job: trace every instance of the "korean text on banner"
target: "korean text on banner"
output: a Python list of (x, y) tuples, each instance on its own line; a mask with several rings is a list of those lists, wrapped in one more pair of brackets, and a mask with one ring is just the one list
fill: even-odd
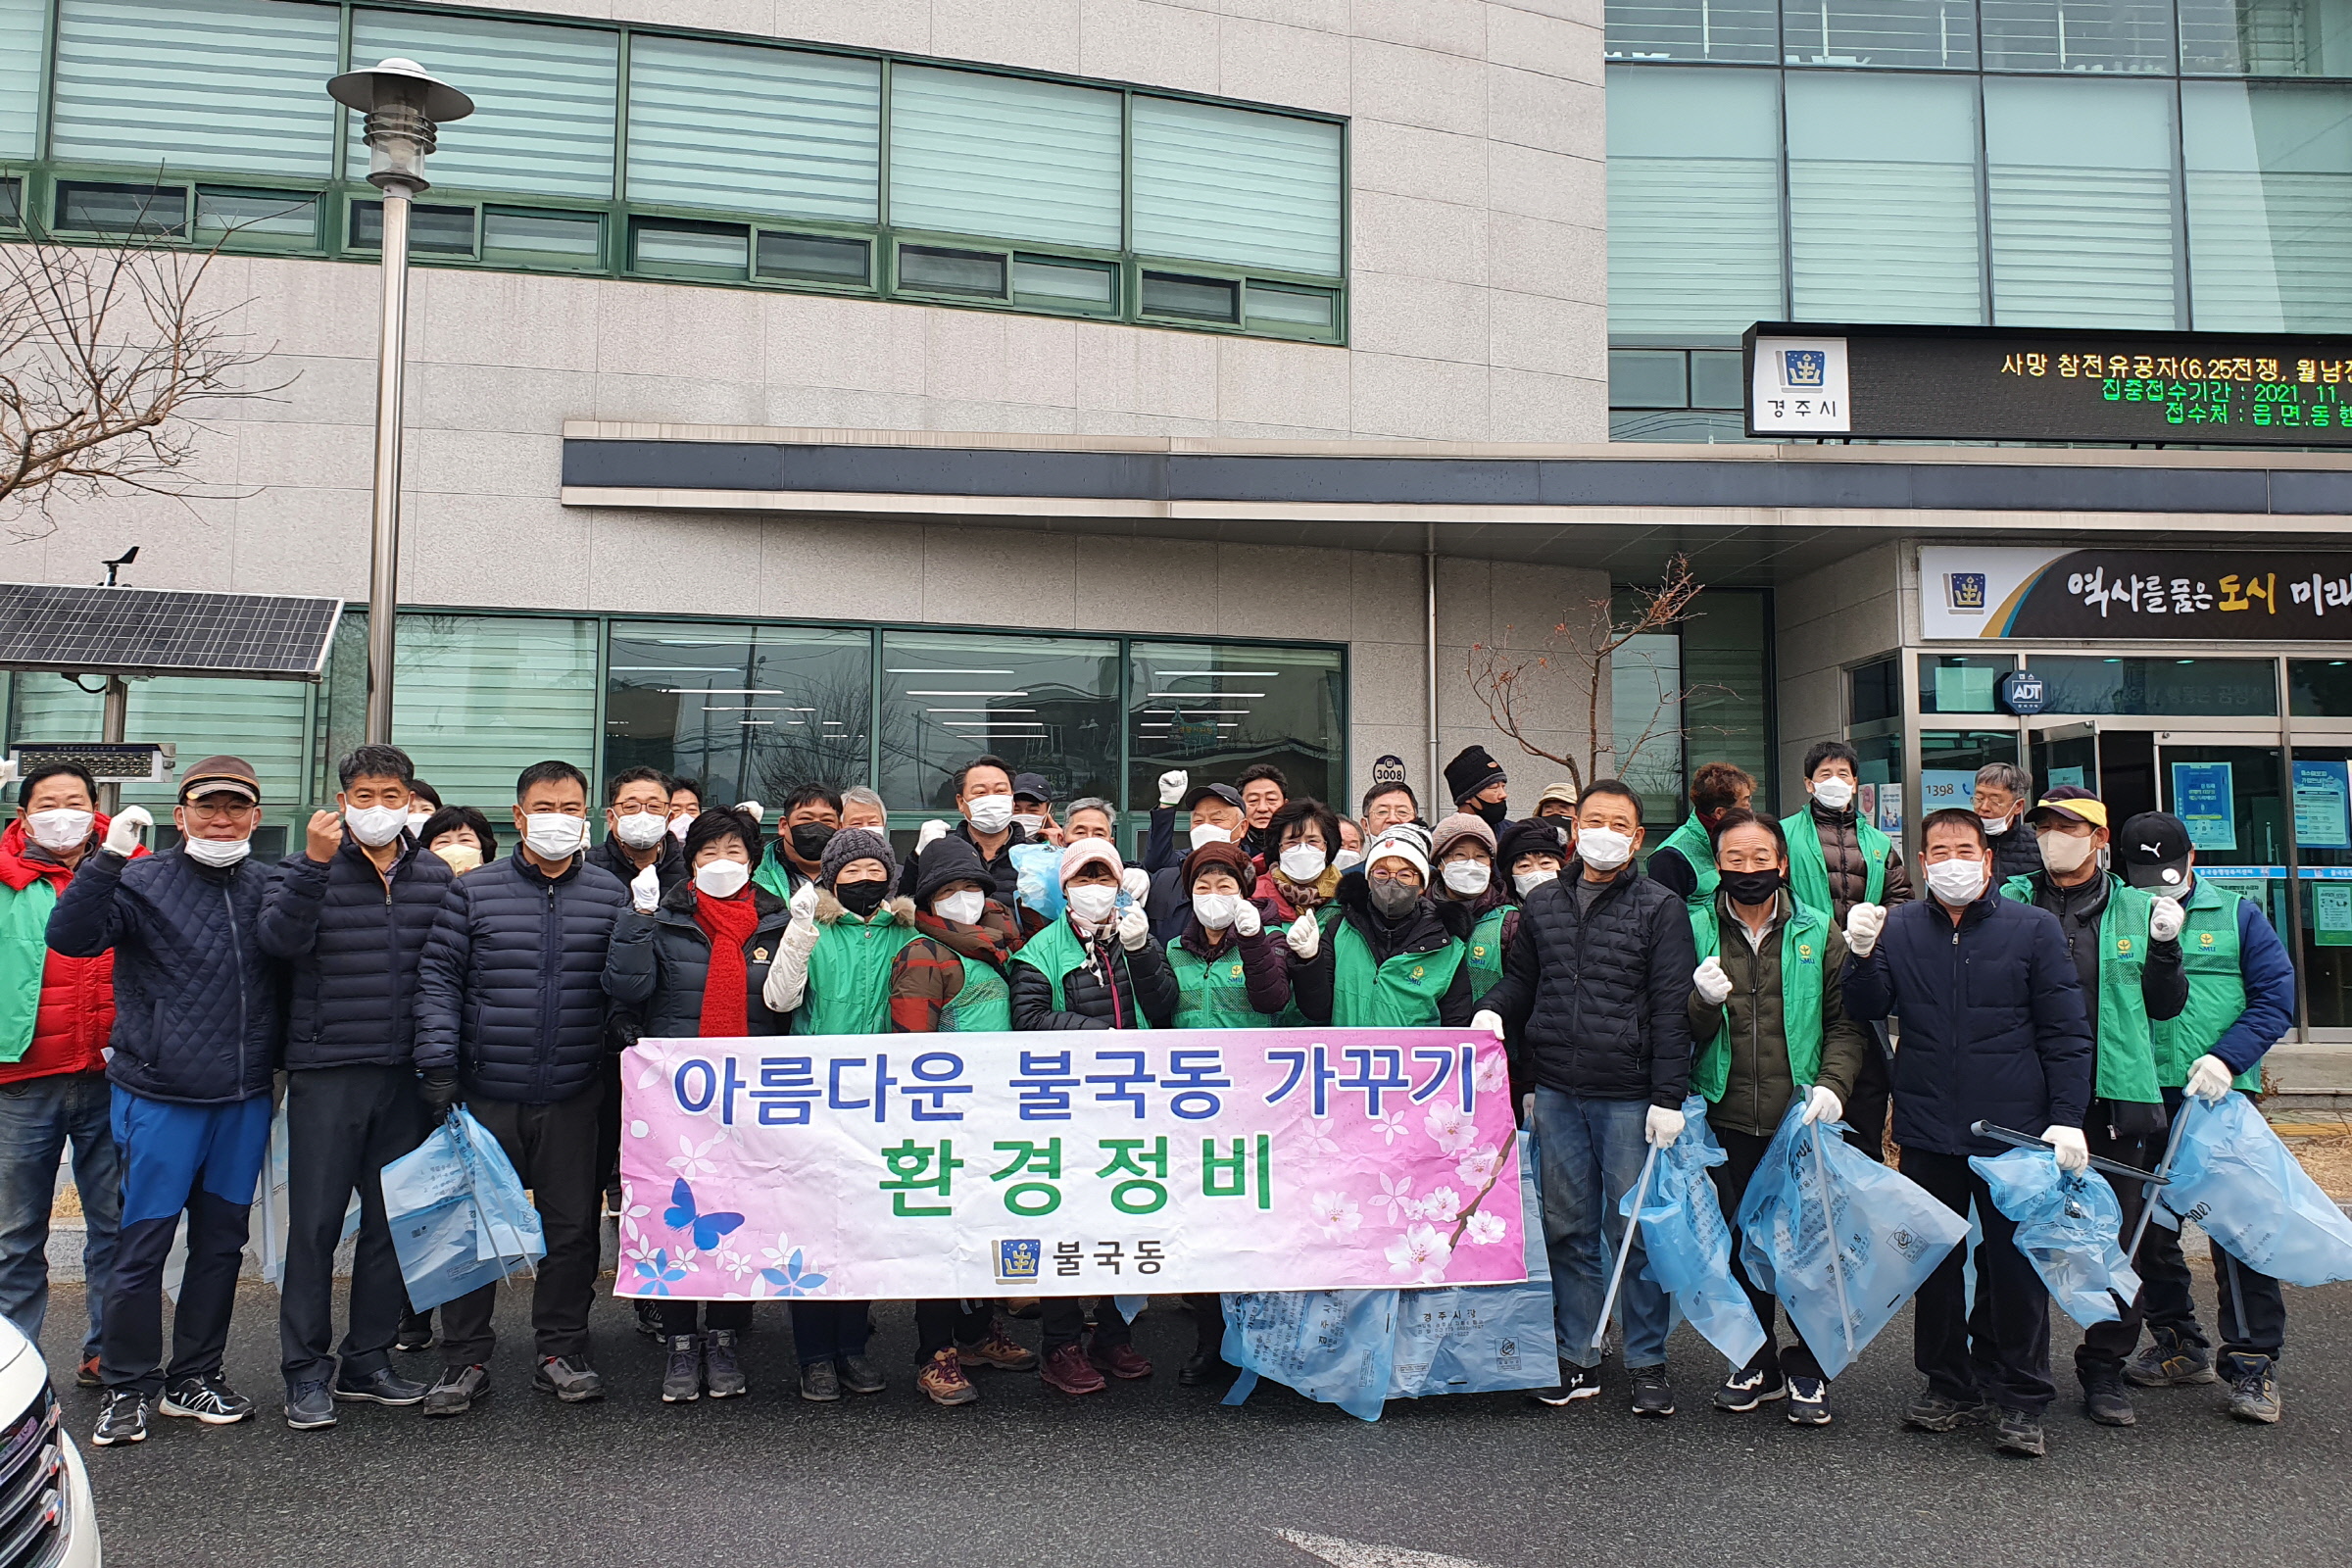
[(1526, 1277), (1507, 1068), (1500, 1045), (1481, 1030), (1343, 1029), (949, 1034), (642, 1041), (625, 1055), (619, 1294), (707, 1299), (911, 1298), (1327, 1290), (1522, 1282)]

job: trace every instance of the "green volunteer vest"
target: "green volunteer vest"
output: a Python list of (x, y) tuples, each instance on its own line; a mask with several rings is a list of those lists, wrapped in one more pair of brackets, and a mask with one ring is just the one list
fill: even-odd
[(47, 952), (45, 937), (47, 921), (58, 898), (54, 887), (47, 877), (38, 876), (22, 892), (0, 886), (0, 898), (6, 901), (0, 911), (0, 1062), (18, 1062), (25, 1055), (33, 1039)]
[[(2109, 898), (2101, 918), (2095, 1094), (2107, 1100), (2142, 1102), (2160, 1102), (2151, 1027), (2145, 1011), (2141, 984), (2149, 942), (2147, 931), (2153, 897), (2109, 875)], [(2019, 875), (2002, 884), (2001, 895), (2020, 903), (2032, 904), (2032, 877)]]
[[(1054, 1008), (1058, 1011), (1067, 1009), (1062, 978), (1085, 964), (1087, 950), (1065, 916), (1057, 920), (1028, 940), (1015, 956), (1015, 961), (1027, 963), (1041, 972), (1049, 981)], [(1127, 1027), (1147, 1029), (1152, 1025), (1139, 1009)]]
[(1202, 959), (1186, 948), (1180, 940), (1168, 943), (1166, 951), (1178, 982), (1181, 997), (1174, 1021), (1177, 1028), (1255, 1028), (1271, 1026), (1274, 1018), (1251, 1008), (1248, 1002), (1244, 960), (1237, 945), (1229, 936), (1213, 958)]
[[(2186, 1006), (2179, 1018), (2151, 1022), (2157, 1081), (2164, 1088), (2183, 1087), (2190, 1064), (2211, 1048), (2244, 1011), (2247, 998), (2243, 982), (2238, 920), (2243, 896), (2199, 877), (2184, 907), (2185, 920), (2180, 940), (2189, 988)], [(2233, 1079), (2234, 1088), (2250, 1093), (2260, 1092), (2260, 1062)]]
[[(1693, 905), (1703, 902), (1712, 905), (1720, 880), (1720, 874), (1715, 864), (1711, 836), (1693, 809), (1659, 846), (1677, 851), (1690, 866), (1696, 878), (1696, 888), (1690, 898)], [(1814, 847), (1818, 858), (1819, 849), (1817, 838)], [(1826, 868), (1823, 882), (1826, 888)]]
[(912, 928), (898, 921), (886, 905), (869, 921), (844, 909), (836, 920), (820, 926), (818, 940), (809, 956), (804, 1004), (794, 1013), (793, 1033), (812, 1035), (888, 1033), (891, 967), (898, 954), (916, 934)]
[(943, 1006), (940, 1022), (941, 1032), (1006, 1032), (1012, 1028), (1007, 984), (998, 971), (986, 963), (958, 954), (963, 972), (963, 984), (957, 995)]
[[(1820, 844), (1817, 825), (1807, 806), (1782, 820), (1790, 861), (1788, 880), (1796, 903), (1835, 916), (1826, 861)], [(1890, 838), (1857, 815), (1856, 828), (1858, 842), (1866, 862), (1866, 886), (1864, 902), (1874, 905), (1883, 904)]]
[(781, 899), (789, 900), (797, 889), (798, 873), (792, 870), (782, 859), (776, 843), (771, 840), (756, 863), (752, 879), (754, 884)]
[(1445, 947), (1433, 952), (1397, 955), (1376, 965), (1367, 942), (1344, 919), (1326, 934), (1335, 945), (1333, 1027), (1430, 1027), (1439, 1025), (1439, 1004), (1465, 958), (1465, 946), (1459, 938), (1449, 939)]
[[(1818, 1078), (1824, 1024), (1823, 961), (1827, 952), (1828, 916), (1824, 911), (1796, 903), (1781, 933), (1782, 1013), (1785, 1039), (1792, 1078), (1800, 1089), (1810, 1087)], [(1730, 1054), (1727, 1027), (1697, 1048), (1692, 1072), (1692, 1088), (1711, 1103), (1719, 1102), (1727, 1090)], [(1711, 899), (1690, 904), (1690, 916), (1698, 959), (1721, 956), (1717, 904)]]
[(1503, 956), (1502, 941), (1505, 917), (1518, 906), (1504, 904), (1490, 911), (1476, 922), (1468, 940), (1466, 958), (1470, 971), (1470, 985), (1474, 1001), (1482, 999), (1501, 979)]
[[(1311, 1022), (1304, 1014), (1294, 994), (1293, 998), (1271, 1021), (1273, 1027), (1284, 1028), (1312, 1027)], [(1317, 923), (1321, 942), (1327, 947), (1331, 940), (1338, 909), (1337, 903), (1328, 901), (1312, 911)]]

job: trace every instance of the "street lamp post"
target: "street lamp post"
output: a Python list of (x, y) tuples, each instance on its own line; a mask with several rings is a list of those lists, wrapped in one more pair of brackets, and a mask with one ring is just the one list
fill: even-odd
[(381, 300), (373, 484), (366, 739), (372, 744), (391, 742), (398, 564), (406, 300), (412, 198), (430, 187), (423, 173), (425, 156), (435, 149), (436, 125), (469, 116), (475, 106), (465, 93), (428, 75), (416, 62), (389, 57), (375, 67), (340, 74), (326, 85), (335, 101), (366, 116), (363, 134), (370, 153), (369, 181), (381, 190)]

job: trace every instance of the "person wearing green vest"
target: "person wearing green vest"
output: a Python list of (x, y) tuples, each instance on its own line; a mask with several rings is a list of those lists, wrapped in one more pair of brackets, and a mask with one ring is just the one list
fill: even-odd
[[(2260, 1092), (2263, 1057), (2293, 1023), (2295, 975), (2287, 951), (2256, 903), (2194, 873), (2195, 851), (2183, 822), (2168, 813), (2146, 812), (2124, 823), (2116, 857), (2132, 886), (2180, 903), (2185, 918), (2180, 939), (2189, 991), (2183, 1011), (2154, 1028), (2157, 1076), (2168, 1110), (2178, 1115), (2187, 1095), (2218, 1102), (2232, 1089)], [(2145, 1290), (2124, 1312), (2134, 1342), (2142, 1309), (2152, 1342), (2124, 1371), (2127, 1381), (2149, 1388), (2212, 1383), (2218, 1372), (2200, 1325), (2179, 1232), (2151, 1224), (2134, 1262)], [(2210, 1246), (2219, 1300), (2220, 1369), (2231, 1386), (2227, 1410), (2241, 1420), (2272, 1424), (2281, 1413), (2275, 1369), (2282, 1348), (2286, 1310), (2279, 1283), (2241, 1264), (2216, 1243)]]
[[(1795, 902), (1823, 910), (1842, 929), (1853, 907), (1866, 905), (1881, 912), (1913, 900), (1915, 894), (1898, 849), (1888, 836), (1855, 809), (1860, 762), (1856, 750), (1844, 741), (1825, 741), (1810, 747), (1801, 768), (1809, 803), (1782, 821), (1789, 852), (1788, 884)], [(1872, 1029), (1881, 1050), (1866, 1062), (1846, 1105), (1847, 1142), (1874, 1159), (1883, 1160), (1890, 1108), (1889, 1035), (1883, 1022)]]
[[(2082, 1125), (2090, 1153), (2146, 1170), (2161, 1154), (2167, 1123), (2155, 1064), (2152, 1026), (2178, 1017), (2189, 995), (2179, 937), (2184, 920), (2178, 901), (2152, 896), (2112, 876), (2099, 861), (2109, 842), (2106, 806), (2089, 790), (2065, 785), (2048, 791), (2028, 814), (2045, 869), (2007, 881), (2001, 895), (2056, 915), (2077, 971), (2096, 1051), (2093, 1098)], [(2089, 1324), (2075, 1356), (2086, 1413), (2095, 1423), (2132, 1426), (2136, 1420), (2121, 1375), (2138, 1337), (2138, 1324)], [(2108, 1176), (2122, 1205), (2124, 1235), (2135, 1229), (2143, 1192), (2142, 1184)]]
[(796, 787), (778, 808), (776, 833), (756, 866), (754, 880), (758, 886), (779, 898), (788, 900), (819, 879), (824, 846), (839, 827), (843, 803), (839, 793), (822, 784), (810, 783)]
[(1518, 902), (1511, 895), (1507, 878), (1496, 873), (1496, 832), (1480, 816), (1459, 812), (1442, 819), (1432, 831), (1432, 857), (1437, 875), (1433, 900), (1442, 919), (1464, 943), (1474, 1004), (1499, 980), (1508, 927), (1514, 927)]
[(1335, 899), (1342, 913), (1331, 922), (1314, 957), (1293, 967), (1294, 994), (1309, 1023), (1339, 1027), (1462, 1027), (1475, 1011), (1465, 943), (1448, 929), (1426, 892), (1430, 867), (1417, 834), (1407, 826), (1367, 844), (1364, 877), (1344, 877)]
[(1690, 809), (1682, 822), (1648, 857), (1645, 873), (1688, 901), (1712, 900), (1718, 881), (1711, 834), (1729, 810), (1750, 808), (1756, 784), (1752, 776), (1729, 762), (1706, 762), (1694, 772), (1689, 792)]
[[(866, 829), (839, 829), (827, 836), (816, 881), (793, 894), (791, 922), (784, 933), (761, 995), (771, 1011), (792, 1014), (792, 1034), (820, 1036), (879, 1034), (890, 1030), (892, 968), (899, 953), (916, 937), (912, 900), (891, 896), (900, 868), (888, 839)], [(871, 1326), (866, 1301), (794, 1300), (790, 1304), (804, 1400), (836, 1401), (842, 1394), (878, 1395), (888, 1384), (865, 1353)]]
[[(900, 949), (890, 969), (890, 1024), (893, 1033), (1000, 1033), (1011, 1030), (1009, 992), (1004, 974), (1019, 942), (1012, 912), (993, 898), (994, 880), (968, 840), (949, 834), (916, 856), (913, 898), (916, 937)], [(983, 1366), (1021, 1372), (1037, 1366), (1037, 1355), (1008, 1338), (991, 1300), (926, 1299), (915, 1302), (917, 1388), (936, 1404), (956, 1407), (980, 1397), (965, 1369)]]
[[(1749, 1184), (1793, 1098), (1804, 1096), (1806, 1120), (1836, 1123), (1862, 1064), (1877, 1048), (1867, 1030), (1844, 1013), (1841, 989), (1846, 944), (1824, 912), (1798, 904), (1786, 891), (1787, 842), (1781, 825), (1742, 807), (1721, 813), (1713, 847), (1718, 885), (1715, 895), (1689, 905), (1696, 964), (1689, 1012), (1693, 1051), (1690, 1088), (1708, 1102), (1707, 1121), (1729, 1158), (1711, 1172), (1725, 1216), (1737, 1216)], [(1787, 1397), (1788, 1420), (1802, 1426), (1828, 1425), (1827, 1378), (1800, 1336), (1786, 1351), (1777, 1348), (1775, 1298), (1753, 1285), (1735, 1247), (1731, 1263), (1767, 1336), (1764, 1345), (1744, 1366), (1733, 1370), (1713, 1398), (1717, 1409), (1740, 1414)]]

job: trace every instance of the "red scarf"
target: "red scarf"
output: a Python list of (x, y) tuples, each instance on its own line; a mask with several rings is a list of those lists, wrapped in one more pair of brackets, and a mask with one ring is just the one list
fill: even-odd
[(697, 889), (695, 895), (697, 923), (710, 941), (711, 950), (700, 1016), (700, 1035), (707, 1038), (740, 1038), (749, 1035), (747, 964), (743, 949), (760, 923), (749, 886), (730, 899), (714, 899)]

